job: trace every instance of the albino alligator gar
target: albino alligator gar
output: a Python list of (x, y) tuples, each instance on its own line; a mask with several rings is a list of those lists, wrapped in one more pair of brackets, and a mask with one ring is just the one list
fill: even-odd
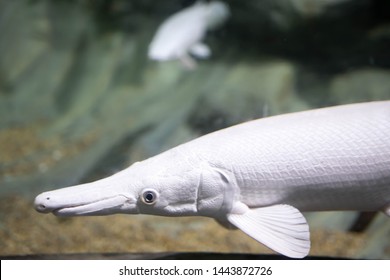
[(309, 227), (301, 211), (349, 210), (368, 211), (381, 211), (390, 216), (390, 100), (332, 107), (259, 119), (214, 132), (181, 145), (141, 162), (137, 162), (128, 168), (107, 178), (93, 182), (43, 193), (36, 197), (35, 204), (37, 211), (45, 213), (50, 212), (60, 216), (91, 215), (105, 215), (117, 213), (162, 215), (167, 216), (205, 216), (214, 218), (225, 225), (232, 224), (263, 244), (280, 253), (293, 258), (301, 258), (307, 255), (310, 249)]
[(202, 42), (208, 30), (211, 30), (220, 25), (228, 18), (230, 13), (227, 4), (220, 1), (213, 1), (207, 2), (199, 1), (193, 5), (173, 15), (163, 22), (157, 31), (152, 41), (149, 46), (148, 55), (150, 59), (161, 61), (180, 59), (184, 65), (189, 69), (195, 68), (196, 62), (191, 58), (190, 53), (200, 58), (208, 58), (211, 54), (209, 47)]

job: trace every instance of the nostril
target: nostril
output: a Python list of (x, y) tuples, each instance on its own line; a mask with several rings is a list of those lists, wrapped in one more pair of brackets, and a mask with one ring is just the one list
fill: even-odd
[(44, 213), (50, 212), (51, 209), (50, 208), (49, 201), (51, 200), (50, 196), (37, 196), (34, 202), (35, 206), (35, 210), (39, 212)]
[(43, 204), (40, 204), (36, 205), (36, 210), (40, 212), (45, 211), (46, 210), (46, 206)]

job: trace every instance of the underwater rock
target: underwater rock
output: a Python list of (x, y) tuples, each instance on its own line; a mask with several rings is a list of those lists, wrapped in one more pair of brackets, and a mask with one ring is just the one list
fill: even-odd
[[(301, 16), (308, 17), (318, 16), (327, 11), (325, 9), (347, 2), (352, 0), (297, 0), (288, 0), (290, 1), (292, 6)], [(279, 0), (279, 2), (283, 2), (283, 0)]]
[(2, 38), (0, 45), (0, 60), (0, 64), (1, 82), (5, 84), (12, 85), (31, 65), (41, 55), (48, 51), (49, 45), (47, 39), (51, 31), (50, 23), (46, 13), (47, 5), (41, 1), (34, 5), (29, 4), (28, 1), (0, 1), (0, 31)]
[[(232, 10), (233, 20), (252, 22), (252, 24), (256, 24), (256, 30), (266, 29), (270, 27), (275, 30), (285, 31), (292, 29), (306, 20), (316, 19), (327, 15), (334, 10), (339, 14), (343, 15), (350, 12), (349, 2), (354, 2), (351, 0), (274, 0), (252, 1), (245, 1), (245, 5), (240, 1), (234, 1), (229, 2)], [(252, 13), (257, 14), (257, 17), (248, 19), (248, 15)], [(369, 2), (369, 0), (364, 1)]]
[(259, 63), (251, 63), (243, 62), (234, 64), (223, 78), (224, 82), (215, 86), (214, 90), (203, 96), (198, 110), (194, 112), (193, 119), (189, 121), (196, 126), (196, 123), (215, 123), (213, 129), (221, 128), (227, 126), (252, 119), (288, 112), (303, 110), (308, 108), (307, 104), (296, 95), (296, 77), (297, 71), (294, 65), (287, 61), (274, 60), (270, 59)]
[(389, 218), (383, 214), (379, 214), (376, 218), (366, 233), (367, 237), (367, 242), (363, 248), (358, 254), (359, 259), (360, 258), (386, 259), (390, 259), (390, 226), (388, 220)]
[(4, 39), (0, 44), (0, 126), (11, 124), (25, 124), (35, 120), (39, 120), (53, 117), (57, 113), (55, 100), (56, 94), (60, 91), (71, 70), (72, 62), (81, 37), (90, 31), (89, 17), (84, 14), (82, 8), (78, 5), (67, 3), (55, 4), (43, 1), (34, 2), (22, 0), (0, 2), (0, 31)]
[(319, 212), (305, 213), (305, 217), (306, 217), (311, 228), (316, 229), (323, 229), (332, 230), (347, 231), (353, 223), (359, 213), (352, 211), (339, 212), (335, 212), (329, 211), (331, 212)]
[(373, 68), (365, 68), (337, 75), (330, 83), (330, 98), (337, 104), (343, 104), (357, 102), (381, 100), (386, 100), (390, 98), (390, 71)]

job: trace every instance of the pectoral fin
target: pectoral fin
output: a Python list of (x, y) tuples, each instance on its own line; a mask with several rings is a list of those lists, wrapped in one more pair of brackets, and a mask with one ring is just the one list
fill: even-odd
[(205, 59), (210, 57), (211, 56), (211, 52), (210, 48), (206, 45), (202, 43), (196, 43), (189, 50), (191, 54), (198, 58), (200, 58)]
[(227, 214), (228, 221), (236, 226), (253, 238), (273, 250), (279, 253), (292, 258), (303, 258), (309, 253), (310, 247), (310, 236), (309, 227), (304, 217), (300, 211), (293, 207), (288, 205), (276, 205), (262, 208), (249, 209), (241, 214)]

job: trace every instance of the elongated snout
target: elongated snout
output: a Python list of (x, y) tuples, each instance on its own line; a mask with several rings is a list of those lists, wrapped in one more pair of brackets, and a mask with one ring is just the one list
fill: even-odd
[(134, 214), (138, 213), (137, 202), (135, 197), (129, 193), (124, 192), (120, 187), (116, 187), (111, 185), (103, 184), (99, 181), (89, 183), (42, 193), (35, 198), (35, 209), (41, 213), (52, 213), (58, 216), (70, 216), (93, 215), (105, 215), (119, 213), (123, 213)]
[(50, 204), (50, 199), (51, 197), (49, 193), (46, 192), (39, 195), (35, 198), (34, 204), (36, 211), (40, 212), (41, 213), (49, 213), (53, 211), (54, 209)]

